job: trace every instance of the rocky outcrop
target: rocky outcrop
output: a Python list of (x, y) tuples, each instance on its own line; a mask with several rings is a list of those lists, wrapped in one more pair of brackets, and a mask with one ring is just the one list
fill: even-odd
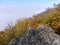
[(19, 37), (12, 39), (11, 40), (8, 45), (60, 45), (60, 36), (56, 34), (53, 30), (54, 29), (49, 28), (51, 27), (39, 26), (38, 28), (34, 29), (30, 27), (29, 27), (23, 36), (24, 37)]

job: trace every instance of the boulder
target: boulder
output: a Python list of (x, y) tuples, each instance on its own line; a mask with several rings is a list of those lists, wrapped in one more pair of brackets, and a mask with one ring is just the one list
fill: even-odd
[(12, 39), (13, 40), (9, 42), (8, 45), (60, 45), (60, 36), (56, 34), (54, 30), (49, 27), (47, 27), (42, 25), (40, 26), (35, 29), (31, 27), (29, 27), (23, 36), (15, 39), (16, 38)]

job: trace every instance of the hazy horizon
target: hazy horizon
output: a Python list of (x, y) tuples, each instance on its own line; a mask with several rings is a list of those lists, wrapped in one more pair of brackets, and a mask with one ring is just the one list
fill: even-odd
[(32, 17), (34, 13), (35, 14), (40, 13), (45, 10), (45, 9), (49, 7), (53, 7), (54, 2), (56, 4), (60, 3), (60, 0), (56, 1), (58, 0), (48, 0), (50, 1), (46, 0), (45, 1), (43, 0), (39, 1), (41, 0), (28, 0), (30, 1), (26, 0), (0, 0), (0, 30), (3, 30), (7, 25), (8, 22), (9, 24), (12, 20), (14, 23), (15, 20), (21, 18), (25, 18)]

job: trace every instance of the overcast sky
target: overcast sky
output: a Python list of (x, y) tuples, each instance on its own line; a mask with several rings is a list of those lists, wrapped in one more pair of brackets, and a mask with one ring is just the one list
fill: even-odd
[(60, 1), (60, 0), (0, 0), (0, 30), (2, 30), (8, 25), (6, 24), (12, 22), (10, 21), (15, 21), (17, 19), (25, 17), (30, 17), (34, 15), (32, 14), (36, 14), (39, 13), (43, 11), (47, 8), (49, 7), (53, 7), (54, 2), (56, 4), (58, 4)]

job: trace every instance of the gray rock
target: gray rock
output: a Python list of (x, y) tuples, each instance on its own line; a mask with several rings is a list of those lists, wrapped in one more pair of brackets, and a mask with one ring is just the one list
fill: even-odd
[(49, 27), (47, 27), (40, 25), (42, 26), (37, 27), (39, 28), (34, 29), (30, 27), (28, 29), (23, 36), (16, 39), (12, 39), (9, 43), (8, 45), (60, 45), (60, 36), (55, 33), (55, 31), (52, 31), (54, 30)]
[(8, 45), (13, 45), (17, 44), (17, 41), (14, 37), (13, 40), (12, 38)]

